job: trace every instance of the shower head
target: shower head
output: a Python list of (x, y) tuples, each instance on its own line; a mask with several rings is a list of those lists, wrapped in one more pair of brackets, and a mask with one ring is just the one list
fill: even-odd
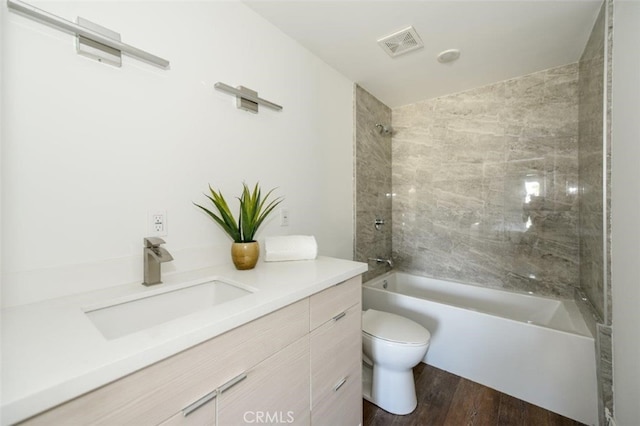
[(382, 124), (379, 123), (375, 125), (375, 126), (380, 134), (390, 135), (393, 133), (393, 129), (390, 126), (388, 127)]

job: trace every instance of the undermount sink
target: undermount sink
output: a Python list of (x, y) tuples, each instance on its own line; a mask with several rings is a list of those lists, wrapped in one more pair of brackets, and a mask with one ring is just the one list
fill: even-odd
[(86, 308), (84, 312), (103, 335), (106, 339), (114, 339), (164, 323), (218, 305), (234, 300), (253, 293), (251, 289), (217, 279), (166, 289), (161, 289), (140, 295)]

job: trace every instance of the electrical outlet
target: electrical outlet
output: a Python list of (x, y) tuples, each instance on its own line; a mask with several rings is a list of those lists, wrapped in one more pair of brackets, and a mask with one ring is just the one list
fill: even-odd
[(163, 232), (164, 230), (164, 216), (159, 214), (155, 214), (152, 219), (153, 223), (153, 230), (156, 232)]
[(156, 210), (149, 213), (148, 219), (149, 227), (148, 232), (150, 236), (167, 236), (168, 231), (167, 220), (167, 216), (166, 211), (162, 210)]
[(283, 226), (289, 226), (289, 213), (288, 209), (286, 209), (282, 208), (281, 210), (280, 208), (280, 225)]

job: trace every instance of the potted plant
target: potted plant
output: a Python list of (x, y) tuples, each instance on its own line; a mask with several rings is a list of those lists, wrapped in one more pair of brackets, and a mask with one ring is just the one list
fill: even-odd
[(252, 192), (244, 182), (241, 197), (237, 197), (240, 203), (238, 219), (236, 220), (221, 192), (216, 192), (209, 184), (210, 195), (205, 194), (214, 206), (216, 212), (198, 204), (193, 203), (210, 216), (233, 240), (231, 252), (233, 262), (237, 269), (244, 270), (254, 268), (259, 257), (259, 246), (255, 238), (255, 234), (266, 218), (283, 199), (279, 197), (267, 203), (268, 199), (275, 188), (270, 190), (263, 199), (258, 182), (254, 187)]

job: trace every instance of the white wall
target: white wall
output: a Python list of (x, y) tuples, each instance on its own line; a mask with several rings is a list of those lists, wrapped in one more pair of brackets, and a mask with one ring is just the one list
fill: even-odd
[[(3, 156), (4, 124), (3, 126), (4, 100), (4, 80), (3, 76), (4, 64), (4, 31), (0, 30), (0, 225), (2, 222), (2, 193), (3, 177), (2, 168)], [(2, 226), (0, 226), (0, 276), (1, 277), (3, 271), (2, 264), (2, 250), (4, 243)], [(2, 346), (2, 327), (0, 327), (0, 365), (3, 365), (2, 360), (3, 349)], [(4, 18), (5, 10), (0, 6), (0, 22), (2, 22), (4, 27)], [(0, 400), (3, 400), (2, 390), (3, 386), (0, 385)], [(2, 304), (2, 292), (0, 288), (0, 304)], [(0, 279), (0, 287), (2, 282), (1, 278)], [(0, 374), (2, 373), (0, 366)]]
[[(172, 61), (168, 72), (126, 56), (120, 69), (76, 55), (72, 36), (8, 11), (1, 20), (4, 39), (4, 103), (2, 159), (3, 306), (11, 306), (142, 279), (142, 238), (148, 234), (147, 212), (160, 208), (168, 211), (169, 234), (165, 240), (176, 261), (163, 265), (164, 274), (229, 262), (230, 239), (191, 203), (203, 201), (208, 182), (231, 198), (239, 194), (243, 180), (250, 184), (259, 180), (264, 189), (276, 187), (290, 213), (290, 227), (280, 227), (277, 213), (258, 234), (259, 241), (269, 234), (316, 234), (321, 255), (352, 258), (353, 223), (352, 83), (238, 2), (32, 2), (36, 6), (72, 21), (78, 15), (120, 33), (123, 41)], [(263, 108), (255, 115), (235, 108), (235, 98), (212, 88), (217, 80), (233, 86), (243, 85), (258, 91), (260, 96), (284, 106), (282, 113)]]
[(617, 426), (636, 426), (640, 417), (640, 301), (640, 178), (640, 51), (637, 46), (640, 39), (640, 0), (628, 1), (614, 1), (613, 77), (612, 96), (612, 301), (614, 389), (614, 415)]

